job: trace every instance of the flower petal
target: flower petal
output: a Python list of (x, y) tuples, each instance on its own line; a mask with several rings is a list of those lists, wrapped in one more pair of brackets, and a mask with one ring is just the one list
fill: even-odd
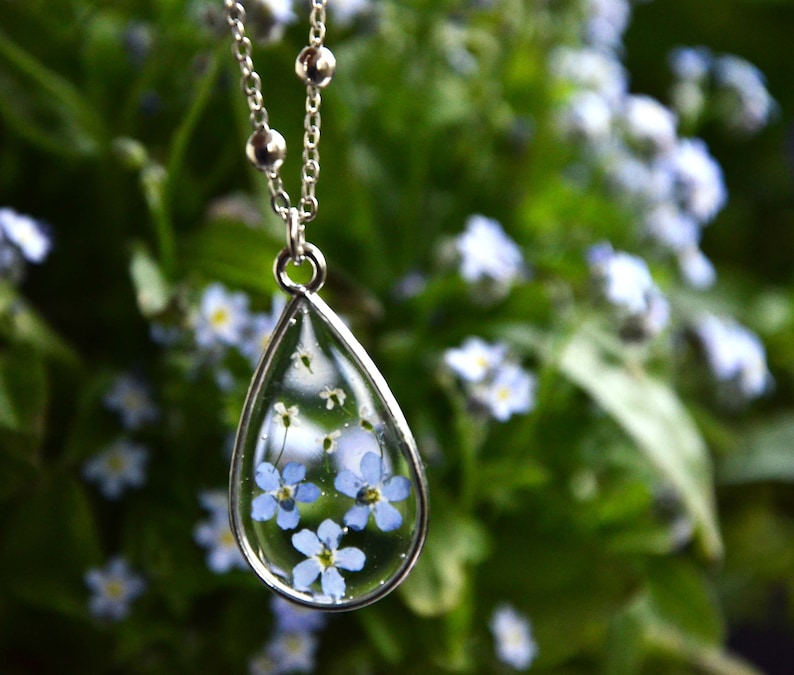
[(366, 527), (370, 514), (370, 508), (367, 506), (359, 505), (355, 505), (346, 513), (343, 519), (345, 525), (356, 531), (361, 531)]
[(323, 546), (315, 533), (308, 529), (304, 529), (292, 536), (292, 542), (294, 547), (301, 553), (307, 556), (319, 555), (323, 550)]
[(255, 481), (260, 488), (268, 492), (277, 490), (281, 485), (279, 471), (271, 464), (267, 462), (262, 462), (256, 469)]
[(282, 477), (285, 485), (294, 485), (303, 480), (307, 471), (304, 466), (297, 462), (289, 462), (284, 468), (282, 472)]
[(372, 452), (368, 452), (362, 459), (360, 467), (362, 475), (367, 484), (374, 487), (380, 485), (382, 479), (383, 469), (383, 461), (379, 456)]
[(320, 497), (321, 493), (320, 489), (314, 483), (302, 483), (296, 488), (294, 497), (295, 501), (303, 503), (311, 503), (315, 501)]
[(280, 507), (278, 510), (277, 525), (284, 530), (290, 530), (295, 528), (299, 522), (300, 516), (298, 508), (286, 509)]
[(411, 483), (406, 477), (400, 476), (392, 476), (384, 482), (381, 493), (387, 500), (392, 502), (404, 500), (409, 496), (411, 488)]
[(335, 555), (335, 565), (340, 568), (351, 571), (359, 571), (363, 568), (366, 561), (366, 556), (361, 550), (355, 547), (347, 547), (337, 551)]
[(340, 600), (344, 596), (346, 588), (346, 584), (344, 579), (335, 567), (329, 567), (323, 571), (321, 580), (323, 593), (331, 597), (336, 600)]
[(254, 520), (261, 521), (266, 521), (272, 518), (276, 511), (277, 501), (271, 494), (261, 494), (252, 501), (252, 509), (251, 516)]
[(325, 519), (320, 525), (317, 530), (317, 535), (319, 539), (329, 550), (334, 551), (336, 550), (343, 534), (341, 527), (331, 519)]
[(349, 497), (355, 498), (363, 485), (362, 481), (351, 470), (342, 470), (337, 476), (334, 482), (335, 489), (341, 493)]
[(402, 515), (392, 505), (387, 502), (381, 501), (375, 505), (374, 510), (376, 524), (382, 531), (386, 532), (398, 529), (402, 523)]
[(293, 581), (294, 585), (297, 590), (307, 590), (316, 579), (322, 570), (322, 565), (315, 558), (310, 558), (293, 567)]

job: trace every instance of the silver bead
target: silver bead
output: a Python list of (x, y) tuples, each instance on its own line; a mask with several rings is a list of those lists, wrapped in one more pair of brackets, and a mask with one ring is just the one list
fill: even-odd
[(302, 50), (296, 60), (295, 67), (296, 75), (307, 85), (311, 85), (321, 88), (326, 87), (332, 80), (336, 67), (336, 60), (331, 50), (323, 46), (318, 48), (314, 47), (307, 47)]
[(264, 172), (270, 172), (277, 171), (282, 165), (286, 156), (287, 146), (284, 137), (278, 132), (272, 129), (255, 131), (249, 138), (246, 145), (246, 155), (255, 168)]

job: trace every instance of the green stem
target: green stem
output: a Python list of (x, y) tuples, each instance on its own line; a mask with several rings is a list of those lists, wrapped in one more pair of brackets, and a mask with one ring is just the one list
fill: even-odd
[(283, 440), (280, 452), (274, 463), (274, 466), (277, 467), (283, 455), (285, 450), (288, 431), (287, 427), (285, 429)]

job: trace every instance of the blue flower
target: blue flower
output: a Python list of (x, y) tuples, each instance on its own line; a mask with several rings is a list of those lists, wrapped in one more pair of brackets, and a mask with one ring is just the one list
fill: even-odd
[(129, 430), (138, 430), (147, 423), (156, 421), (159, 416), (159, 411), (151, 399), (150, 390), (144, 383), (134, 376), (126, 375), (121, 375), (114, 382), (111, 388), (103, 398), (104, 405), (109, 409), (119, 414), (123, 426)]
[(499, 660), (517, 670), (527, 670), (538, 653), (538, 647), (532, 635), (531, 626), (527, 618), (517, 612), (512, 606), (505, 604), (496, 609), (492, 617), (489, 626), (494, 636), (496, 653)]
[(265, 493), (255, 498), (252, 503), (252, 519), (259, 521), (266, 521), (272, 518), (274, 514), (278, 511), (277, 523), (280, 528), (286, 530), (293, 529), (297, 526), (300, 516), (296, 502), (311, 503), (317, 500), (321, 493), (319, 488), (312, 483), (303, 483), (306, 471), (304, 466), (296, 462), (290, 462), (285, 466), (281, 475), (274, 465), (264, 461), (257, 468), (255, 478), (256, 483)]
[(146, 480), (146, 465), (149, 455), (148, 450), (143, 446), (123, 438), (114, 442), (103, 451), (87, 461), (83, 467), (83, 475), (86, 480), (97, 483), (100, 491), (106, 499), (115, 500), (122, 496), (128, 487), (142, 487)]
[(325, 627), (327, 615), (308, 608), (299, 606), (278, 596), (274, 595), (271, 601), (271, 608), (274, 615), (277, 630), (282, 633), (310, 633), (320, 630)]
[(51, 248), (51, 242), (40, 223), (29, 216), (18, 213), (9, 207), (0, 208), (0, 241), (6, 238), (15, 245), (26, 260), (35, 263), (42, 263), (47, 256)]
[(84, 579), (86, 584), (93, 594), (89, 600), (89, 610), (94, 617), (116, 620), (124, 619), (129, 614), (129, 604), (145, 590), (146, 584), (141, 577), (132, 572), (123, 558), (115, 557), (103, 568), (93, 568), (87, 571)]
[(332, 520), (326, 519), (319, 526), (316, 534), (306, 528), (292, 536), (293, 546), (308, 559), (293, 567), (293, 580), (296, 590), (307, 590), (320, 575), (322, 593), (338, 601), (345, 595), (346, 583), (339, 570), (360, 571), (364, 566), (367, 557), (361, 550), (355, 547), (338, 548), (343, 534), (342, 528)]
[(349, 470), (342, 470), (335, 479), (335, 488), (343, 494), (355, 499), (355, 505), (344, 515), (344, 523), (353, 530), (360, 531), (366, 527), (370, 514), (374, 513), (376, 525), (384, 532), (395, 530), (402, 525), (402, 515), (389, 503), (406, 499), (410, 495), (411, 485), (407, 478), (400, 476), (392, 476), (384, 480), (384, 472), (383, 459), (370, 451), (362, 458), (360, 466), (361, 477)]
[(225, 491), (215, 490), (201, 493), (199, 498), (203, 507), (209, 511), (210, 515), (209, 519), (199, 522), (194, 530), (194, 541), (207, 550), (206, 563), (210, 570), (217, 574), (223, 574), (235, 568), (247, 569), (247, 565), (238, 547), (230, 527), (228, 515), (228, 497)]

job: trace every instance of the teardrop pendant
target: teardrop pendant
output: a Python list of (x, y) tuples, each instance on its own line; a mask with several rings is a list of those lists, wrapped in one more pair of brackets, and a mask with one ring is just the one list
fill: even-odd
[(387, 384), (361, 345), (326, 303), (312, 292), (302, 288), (286, 306), (252, 379), (237, 434), (230, 475), (230, 511), (233, 532), (248, 563), (265, 584), (292, 601), (319, 609), (346, 610), (369, 605), (395, 588), (413, 568), (424, 542), (428, 520), (426, 480), (414, 438)]

